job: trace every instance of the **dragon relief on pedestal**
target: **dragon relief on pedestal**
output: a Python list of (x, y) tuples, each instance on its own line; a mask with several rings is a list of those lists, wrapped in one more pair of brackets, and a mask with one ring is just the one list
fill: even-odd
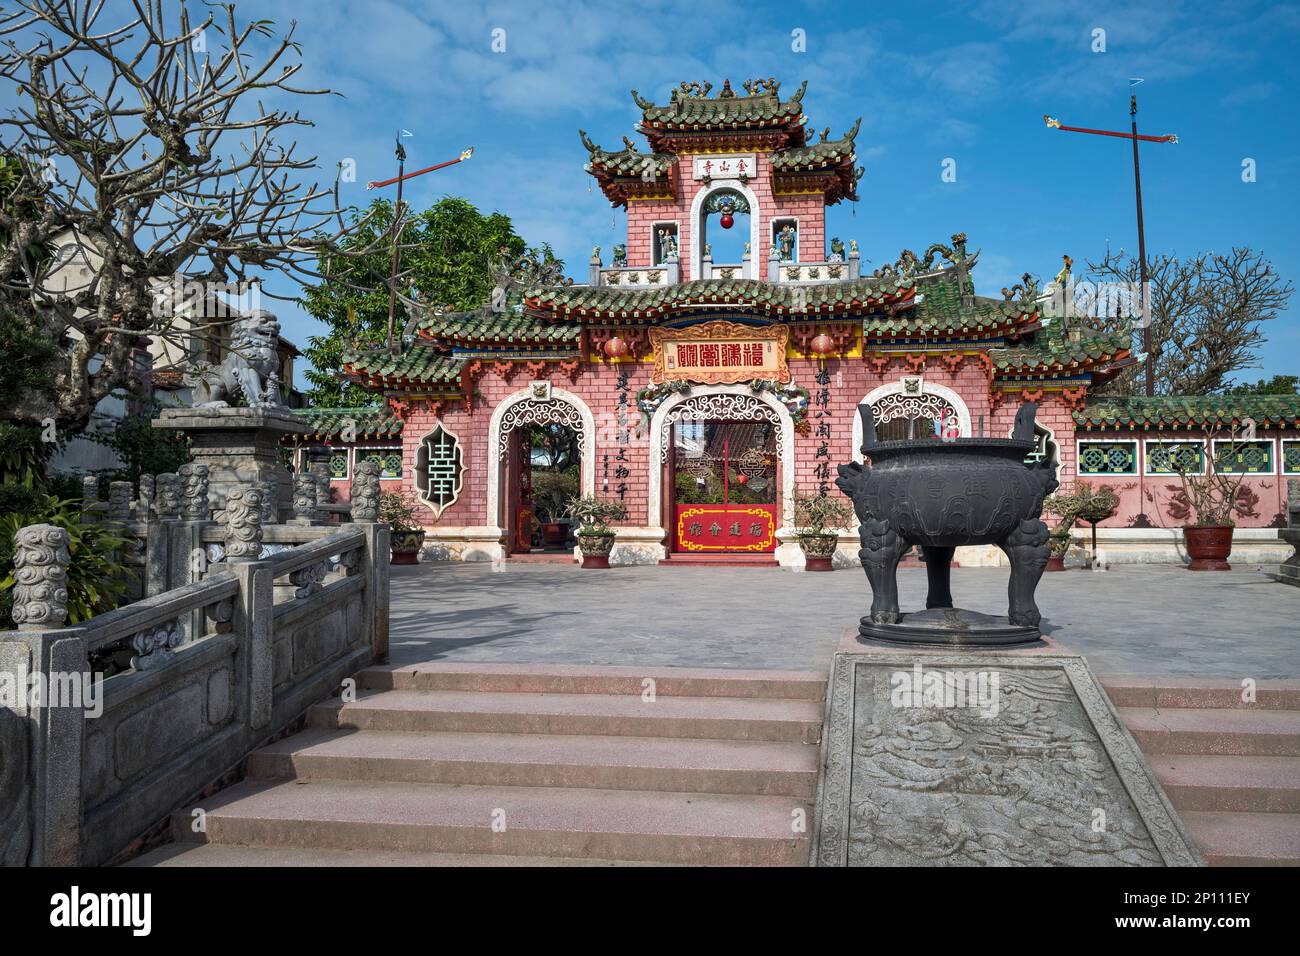
[(280, 325), (276, 316), (264, 310), (257, 310), (234, 323), (229, 350), (220, 366), (198, 360), (185, 374), (183, 382), (193, 390), (192, 406), (196, 408), (227, 408), (242, 395), (249, 407), (284, 407), (278, 374), (279, 363), (277, 348)]

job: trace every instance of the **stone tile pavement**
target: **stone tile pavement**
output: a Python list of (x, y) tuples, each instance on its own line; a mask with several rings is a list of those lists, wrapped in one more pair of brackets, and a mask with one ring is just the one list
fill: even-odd
[[(630, 567), (599, 571), (557, 564), (509, 564), (495, 573), (489, 565), (452, 563), (392, 568), (391, 659), (395, 663), (426, 661), (553, 663), (758, 668), (827, 669), (836, 644), (869, 608), (870, 592), (864, 574), (854, 569), (812, 574), (772, 568)], [(1272, 582), (1257, 568), (1200, 574), (1170, 566), (1126, 566), (1105, 572), (1069, 571), (1045, 575), (1037, 593), (1046, 634), (1087, 656), (1097, 673), (1208, 677), (1300, 678), (1300, 589)], [(1005, 614), (1007, 569), (992, 568), (953, 569), (953, 592), (960, 607)], [(900, 600), (904, 610), (924, 607), (925, 570), (899, 570)]]

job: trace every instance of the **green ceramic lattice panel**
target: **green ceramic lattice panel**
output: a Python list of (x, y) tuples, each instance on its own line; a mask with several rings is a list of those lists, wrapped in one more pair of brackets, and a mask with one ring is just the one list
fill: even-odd
[(1281, 458), (1283, 474), (1288, 475), (1300, 475), (1300, 440), (1283, 440)]
[(1132, 475), (1136, 473), (1137, 454), (1136, 441), (1080, 441), (1078, 448), (1078, 474), (1083, 475)]
[(339, 450), (331, 450), (329, 461), (330, 477), (335, 480), (346, 480), (349, 476), (349, 469), (348, 454), (346, 449)]
[(402, 448), (395, 448), (371, 449), (366, 449), (361, 452), (362, 460), (372, 460), (379, 464), (381, 479), (402, 479)]
[(1245, 441), (1222, 440), (1214, 442), (1214, 451), (1216, 468), (1221, 471), (1237, 474), (1272, 474), (1274, 470), (1273, 461), (1273, 443), (1267, 440)]
[(1199, 442), (1158, 442), (1148, 441), (1145, 446), (1145, 470), (1148, 475), (1174, 475), (1184, 472), (1191, 474), (1202, 474), (1204, 470), (1204, 445)]

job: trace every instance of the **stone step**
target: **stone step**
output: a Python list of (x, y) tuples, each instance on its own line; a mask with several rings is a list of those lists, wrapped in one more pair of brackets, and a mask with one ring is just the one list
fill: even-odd
[(818, 749), (804, 744), (745, 740), (704, 740), (569, 734), (563, 735), (444, 732), (423, 734), (364, 730), (351, 732), (313, 728), (267, 746), (249, 756), (249, 777), (319, 780), (372, 780), (482, 785), (740, 794), (775, 794), (812, 800), (817, 787)]
[(1115, 707), (1141, 707), (1165, 710), (1191, 708), (1266, 710), (1300, 710), (1300, 680), (1259, 680), (1254, 689), (1254, 701), (1248, 703), (1242, 699), (1244, 689), (1241, 681), (1234, 679), (1162, 677), (1157, 678), (1119, 675), (1099, 678)]
[(1199, 845), (1208, 864), (1212, 866), (1300, 866), (1300, 814), (1256, 812), (1189, 811), (1180, 814), (1187, 828)]
[(1147, 757), (1157, 754), (1300, 756), (1300, 712), (1272, 710), (1205, 709), (1177, 708), (1158, 710), (1151, 708), (1121, 707), (1117, 711)]
[(650, 703), (632, 695), (499, 693), (446, 691), (386, 691), (360, 694), (354, 702), (344, 704), (338, 697), (314, 706), (308, 712), (309, 727), (417, 732), (444, 731), (487, 733), (564, 734), (783, 741), (813, 744), (819, 741), (824, 706), (817, 701), (706, 697), (658, 697)]
[(488, 854), (721, 865), (805, 865), (808, 858), (811, 809), (806, 802), (788, 797), (471, 786), (418, 783), (326, 781), (290, 782), (244, 781), (201, 802), (205, 832), (192, 832), (192, 807), (173, 815), (173, 835), (180, 841), (275, 847), (427, 853)]
[(377, 665), (362, 670), (358, 676), (358, 687), (375, 690), (424, 690), (623, 695), (641, 695), (647, 689), (646, 680), (652, 681), (655, 696), (681, 696), (824, 700), (827, 680), (826, 674), (813, 671), (706, 669), (650, 666), (643, 667), (563, 665), (422, 663), (402, 665)]
[(540, 867), (647, 866), (674, 865), (654, 862), (588, 859), (440, 853), (415, 853), (282, 847), (260, 847), (232, 844), (171, 843), (121, 865), (128, 867)]
[(1260, 756), (1152, 754), (1148, 758), (1173, 806), (1180, 811), (1206, 811), (1300, 813), (1300, 757)]

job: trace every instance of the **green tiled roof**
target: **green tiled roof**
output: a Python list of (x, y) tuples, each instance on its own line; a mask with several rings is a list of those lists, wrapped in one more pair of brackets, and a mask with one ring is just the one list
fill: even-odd
[(1033, 344), (1015, 347), (990, 349), (988, 353), (997, 372), (1014, 374), (1045, 369), (1068, 372), (1074, 370), (1082, 372), (1100, 363), (1123, 357), (1132, 350), (1132, 339), (1129, 333), (1122, 332), (1106, 335), (1096, 335), (1075, 341), (1055, 336), (1040, 335)]
[(428, 345), (414, 344), (395, 357), (381, 348), (365, 354), (345, 353), (341, 359), (345, 372), (354, 378), (372, 384), (444, 385), (457, 383), (465, 360), (438, 351)]
[(823, 141), (815, 144), (778, 150), (771, 155), (771, 167), (778, 172), (796, 172), (818, 170), (836, 166), (853, 160), (855, 156), (854, 141), (861, 124), (861, 117), (841, 140)]
[(740, 310), (749, 309), (768, 317), (828, 314), (868, 305), (877, 306), (911, 296), (914, 280), (900, 277), (887, 277), (882, 279), (866, 278), (843, 282), (801, 286), (774, 284), (752, 279), (719, 279), (697, 280), (671, 285), (647, 287), (548, 287), (528, 292), (527, 301), (529, 308), (551, 312), (558, 318), (565, 318), (566, 312), (586, 318), (633, 319), (653, 319), (665, 313), (701, 305), (729, 304)]
[(652, 164), (656, 178), (665, 177), (677, 161), (677, 157), (670, 153), (642, 153), (629, 145), (619, 151), (612, 151), (603, 149), (590, 140), (585, 131), (579, 130), (580, 136), (590, 155), (588, 170), (600, 168), (610, 175), (641, 178), (646, 170), (647, 161)]
[(800, 122), (802, 115), (802, 99), (807, 87), (806, 80), (791, 98), (783, 101), (779, 96), (779, 83), (775, 90), (754, 96), (732, 94), (727, 83), (715, 97), (697, 95), (678, 89), (673, 89), (669, 104), (661, 106), (644, 99), (633, 89), (632, 96), (643, 111), (643, 125), (661, 129), (700, 130), (735, 129), (788, 125)]
[(296, 410), (296, 414), (306, 419), (313, 430), (312, 436), (319, 438), (338, 437), (350, 422), (359, 438), (391, 438), (400, 436), (403, 424), (401, 419), (394, 415), (387, 406), (359, 407), (314, 407)]
[(961, 283), (949, 273), (939, 276), (924, 278), (917, 281), (918, 301), (914, 307), (892, 316), (872, 316), (866, 324), (865, 331), (868, 337), (903, 337), (946, 333), (956, 335), (998, 330), (1038, 311), (1034, 302), (996, 300), (977, 296), (969, 308), (963, 307)]
[(459, 345), (494, 347), (507, 347), (520, 344), (572, 345), (577, 343), (581, 335), (581, 327), (577, 324), (545, 321), (527, 313), (508, 310), (497, 313), (489, 311), (475, 311), (425, 315), (418, 324), (418, 330), (424, 336)]
[(1090, 399), (1083, 409), (1074, 413), (1074, 419), (1079, 426), (1092, 429), (1171, 429), (1207, 427), (1221, 428), (1239, 424), (1246, 418), (1254, 419), (1257, 427), (1284, 426), (1300, 428), (1300, 395), (1207, 395), (1203, 396), (1134, 396)]

